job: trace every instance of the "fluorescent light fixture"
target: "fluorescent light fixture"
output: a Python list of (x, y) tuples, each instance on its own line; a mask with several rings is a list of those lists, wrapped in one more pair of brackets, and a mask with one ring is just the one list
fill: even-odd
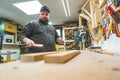
[(71, 16), (70, 11), (69, 3), (68, 0), (66, 0), (67, 7), (68, 11), (68, 15)]
[(63, 7), (65, 12), (65, 15), (68, 16), (65, 4), (65, 1), (64, 3), (65, 0), (62, 0)]
[(68, 16), (66, 17), (71, 16), (70, 11), (69, 3), (68, 0), (61, 0), (62, 2), (65, 13), (65, 15)]
[(49, 24), (52, 25), (53, 23), (49, 21), (48, 25)]
[(19, 3), (12, 4), (21, 10), (28, 15), (38, 14), (40, 10), (40, 8), (43, 6), (36, 0), (32, 1), (28, 1)]

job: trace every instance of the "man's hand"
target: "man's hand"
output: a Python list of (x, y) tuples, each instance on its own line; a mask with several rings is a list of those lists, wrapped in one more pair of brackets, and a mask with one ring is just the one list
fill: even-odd
[(63, 42), (62, 38), (58, 38), (57, 41), (58, 44), (63, 44)]
[(35, 45), (34, 41), (28, 38), (24, 38), (23, 41), (27, 46), (28, 47), (33, 47)]

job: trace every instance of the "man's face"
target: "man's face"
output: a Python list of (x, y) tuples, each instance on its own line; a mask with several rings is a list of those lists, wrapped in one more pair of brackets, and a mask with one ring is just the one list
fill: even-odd
[(43, 11), (39, 13), (39, 18), (43, 20), (44, 21), (48, 21), (49, 17), (49, 15), (48, 11)]

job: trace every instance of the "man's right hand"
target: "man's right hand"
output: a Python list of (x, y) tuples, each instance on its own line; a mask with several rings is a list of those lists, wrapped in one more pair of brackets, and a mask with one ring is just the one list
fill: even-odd
[(27, 46), (28, 47), (33, 47), (35, 45), (34, 41), (30, 39), (25, 37), (24, 39), (23, 37), (23, 41)]

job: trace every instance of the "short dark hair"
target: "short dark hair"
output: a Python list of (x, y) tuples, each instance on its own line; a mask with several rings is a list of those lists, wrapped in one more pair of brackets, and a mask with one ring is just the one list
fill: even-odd
[(49, 14), (50, 12), (50, 11), (48, 7), (46, 6), (42, 6), (40, 10), (40, 12), (44, 11), (48, 11)]

